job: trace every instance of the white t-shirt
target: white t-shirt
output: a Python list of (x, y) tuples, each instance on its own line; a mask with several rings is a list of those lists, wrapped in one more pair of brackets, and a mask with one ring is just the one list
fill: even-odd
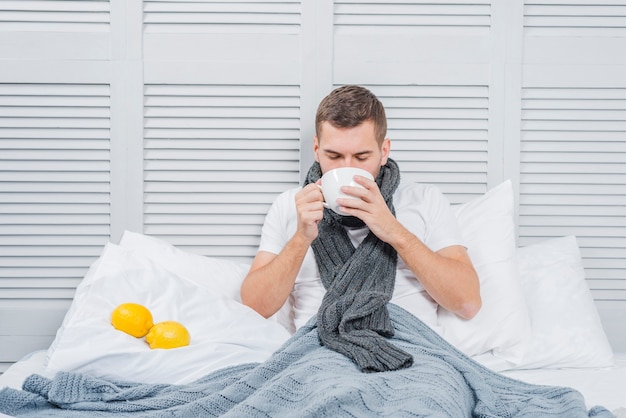
[[(393, 201), (397, 219), (409, 230), (434, 251), (453, 245), (463, 245), (457, 220), (450, 207), (449, 202), (435, 186), (416, 183), (400, 184), (393, 197)], [(297, 214), (295, 204), (295, 195), (302, 188), (298, 187), (284, 192), (276, 198), (266, 217), (263, 227), (259, 250), (278, 254), (295, 233), (297, 228)], [(295, 282), (291, 298), (294, 320), (296, 329), (304, 325), (318, 310), (325, 292), (316, 263), (313, 250), (309, 248)], [(403, 260), (399, 256), (398, 260), (394, 293), (391, 301), (409, 311), (433, 328), (437, 330), (437, 304), (427, 293)], [(366, 237), (369, 231), (367, 227), (355, 229), (346, 228), (355, 247)]]

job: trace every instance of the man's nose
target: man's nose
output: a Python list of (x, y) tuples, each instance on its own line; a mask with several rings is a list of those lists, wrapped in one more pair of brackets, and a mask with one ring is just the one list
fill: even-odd
[(352, 160), (349, 156), (345, 156), (342, 162), (342, 167), (352, 167)]

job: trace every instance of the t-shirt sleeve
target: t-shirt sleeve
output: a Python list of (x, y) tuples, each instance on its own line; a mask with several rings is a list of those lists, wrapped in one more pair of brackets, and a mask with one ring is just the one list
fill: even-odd
[(278, 254), (280, 253), (293, 233), (290, 234), (290, 230), (294, 224), (295, 204), (295, 195), (299, 189), (293, 189), (282, 193), (276, 198), (266, 216), (262, 229), (260, 242), (258, 250)]

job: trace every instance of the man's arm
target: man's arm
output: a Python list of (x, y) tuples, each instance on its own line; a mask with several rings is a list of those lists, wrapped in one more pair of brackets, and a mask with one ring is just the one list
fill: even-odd
[(254, 260), (240, 290), (242, 302), (265, 317), (269, 317), (278, 311), (284, 304), (293, 288), (296, 278), (309, 247), (318, 234), (318, 224), (323, 216), (323, 197), (318, 186), (310, 183), (296, 194), (295, 201), (298, 220), (296, 232), (278, 255), (269, 252), (259, 251)]
[(461, 246), (452, 246), (433, 252), (422, 241), (403, 226), (390, 211), (375, 182), (356, 176), (354, 180), (366, 188), (348, 187), (343, 190), (346, 194), (357, 196), (362, 199), (338, 199), (339, 203), (347, 205), (342, 210), (363, 220), (378, 238), (392, 245), (426, 290), (437, 303), (446, 309), (468, 320), (477, 314), (481, 306), (480, 287), (478, 278), (465, 248)]
[(308, 248), (308, 245), (295, 235), (278, 255), (272, 253), (260, 251), (254, 259), (249, 272), (242, 284), (240, 291), (242, 302), (267, 318), (271, 316), (281, 308), (287, 299), (293, 287), (298, 272)]
[(461, 246), (452, 246), (444, 248), (436, 252), (432, 251), (420, 240), (405, 228), (405, 232), (400, 232), (392, 245), (418, 279), (424, 288), (439, 305), (465, 319), (470, 319), (476, 315), (480, 309), (482, 304), (480, 294), (480, 289), (478, 277), (473, 267), (465, 248)]

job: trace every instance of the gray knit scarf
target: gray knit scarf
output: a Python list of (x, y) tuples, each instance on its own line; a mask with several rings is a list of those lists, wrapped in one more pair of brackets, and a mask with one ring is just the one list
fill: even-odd
[[(365, 226), (358, 218), (342, 216), (326, 208), (319, 224), (319, 235), (311, 244), (326, 292), (317, 314), (318, 333), (322, 344), (352, 359), (363, 372), (389, 371), (409, 367), (413, 361), (412, 356), (388, 342), (385, 337), (391, 337), (395, 333), (385, 304), (391, 299), (394, 290), (397, 254), (392, 246), (380, 240), (371, 231), (357, 249), (353, 246), (344, 226)], [(389, 208), (395, 214), (392, 197), (400, 182), (399, 170), (396, 162), (389, 158), (387, 164), (382, 166), (376, 181)], [(322, 175), (320, 167), (316, 161), (308, 172), (305, 184), (316, 182)]]

